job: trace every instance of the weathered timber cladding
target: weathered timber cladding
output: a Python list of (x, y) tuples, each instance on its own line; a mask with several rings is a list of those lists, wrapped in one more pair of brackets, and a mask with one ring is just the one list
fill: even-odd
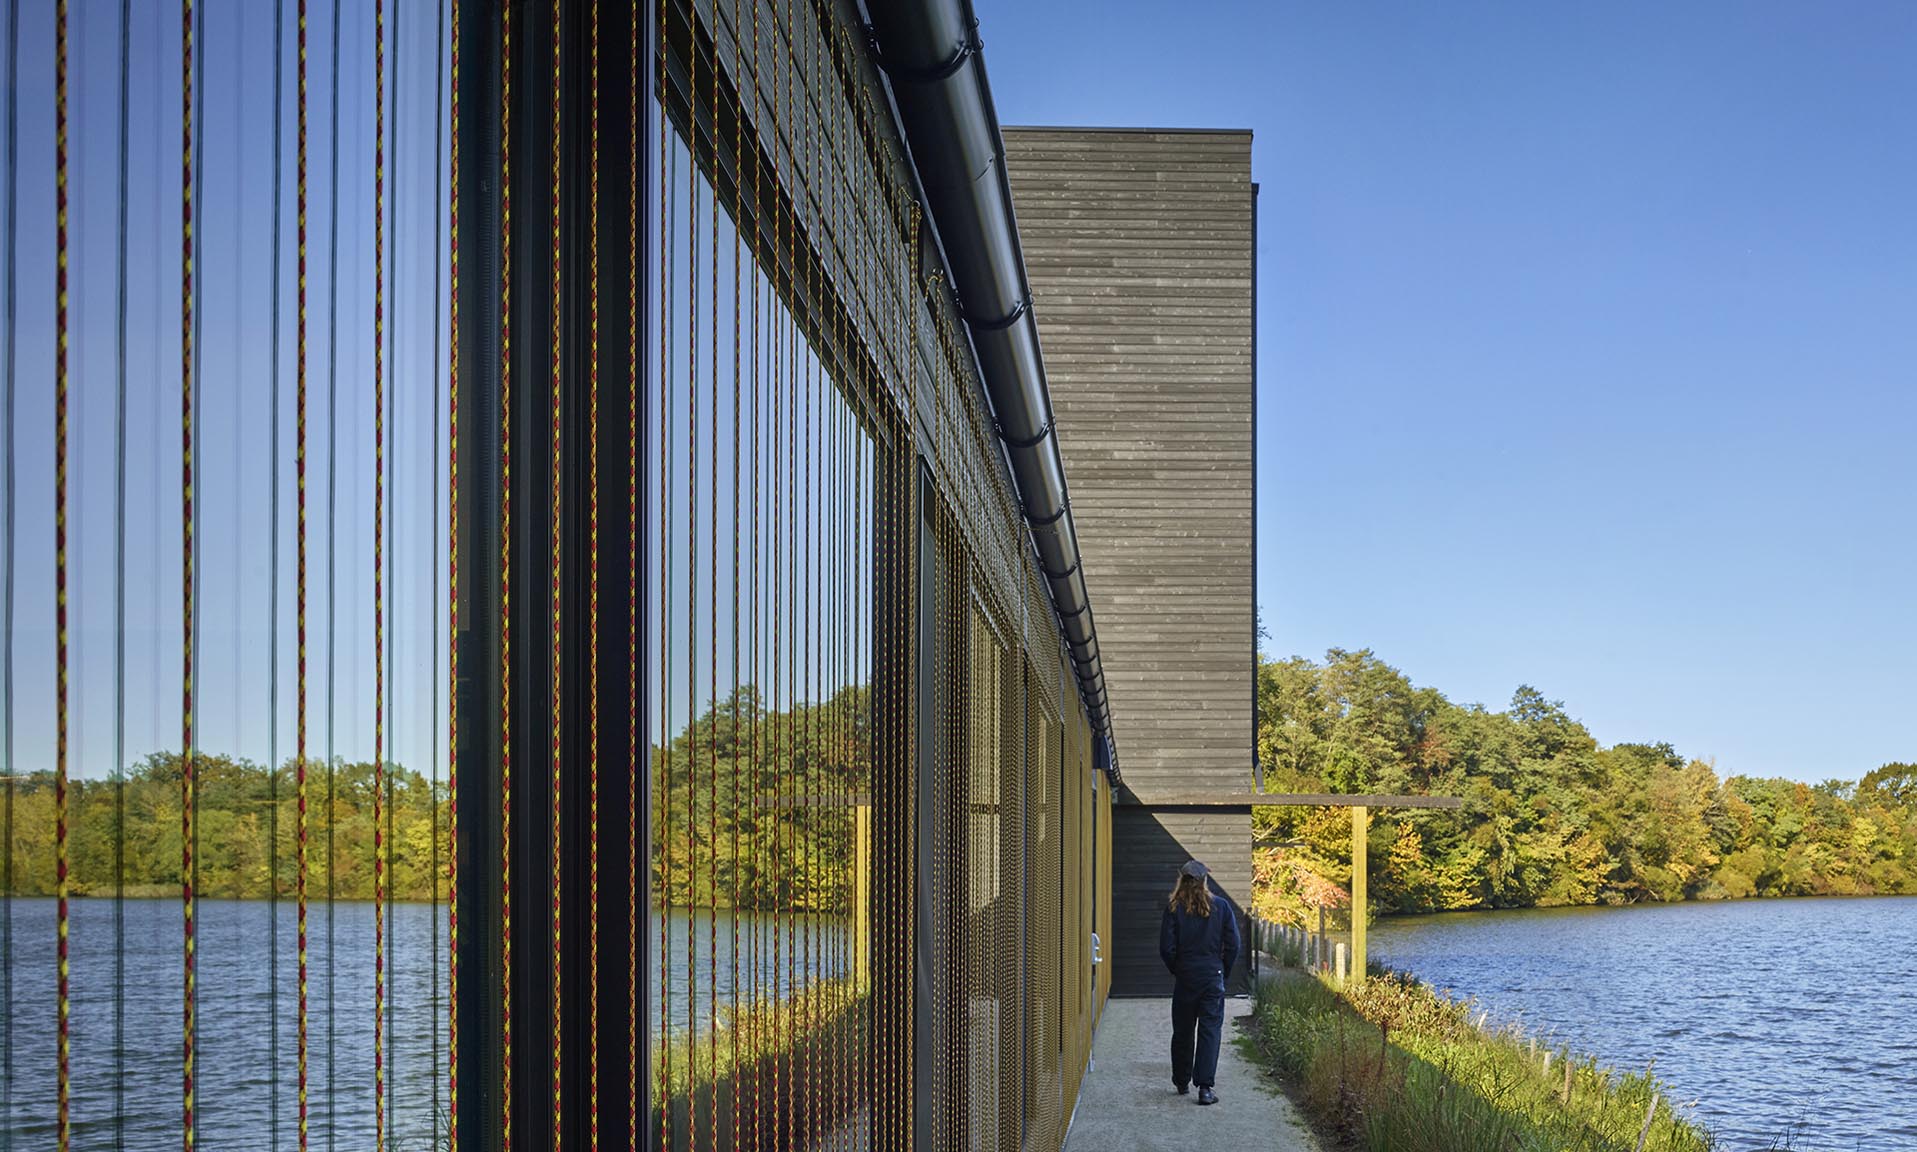
[(1253, 194), (1248, 131), (1159, 131), (1011, 128), (1005, 130), (1008, 168), (1107, 681), (1124, 784), (1143, 803), (1206, 792), (1245, 792), (1251, 784), (1253, 632)]
[[(1251, 789), (1253, 610), (1253, 202), (1249, 132), (1005, 129), (1008, 167), (1111, 702), (1124, 786), (1142, 805), (1112, 808), (1111, 991), (1113, 995), (1169, 995), (1171, 982), (1157, 955), (1158, 920), (1178, 869), (1188, 858), (1202, 859), (1240, 910), (1251, 901), (1250, 812), (1184, 805), (1241, 798)], [(1232, 983), (1243, 987), (1244, 961)]]
[[(1170, 996), (1173, 982), (1158, 953), (1158, 931), (1161, 915), (1180, 868), (1187, 859), (1202, 859), (1211, 869), (1216, 886), (1232, 900), (1240, 917), (1241, 939), (1248, 931), (1243, 917), (1251, 899), (1251, 820), (1249, 810), (1157, 809), (1123, 806), (1113, 808), (1114, 853), (1112, 879), (1113, 940), (1108, 955), (1113, 967), (1111, 994), (1118, 996)], [(1231, 990), (1244, 990), (1249, 957), (1243, 954), (1228, 983)]]

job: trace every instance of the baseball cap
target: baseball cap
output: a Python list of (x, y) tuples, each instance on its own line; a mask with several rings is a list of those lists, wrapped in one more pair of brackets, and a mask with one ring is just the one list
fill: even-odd
[(1180, 871), (1184, 875), (1199, 878), (1205, 878), (1210, 870), (1201, 862), (1194, 859), (1187, 862)]

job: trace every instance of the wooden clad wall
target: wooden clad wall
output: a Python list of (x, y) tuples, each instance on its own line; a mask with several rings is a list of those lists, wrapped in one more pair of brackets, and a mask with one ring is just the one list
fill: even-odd
[(1253, 344), (1254, 202), (1249, 131), (1007, 128), (1007, 163), (1111, 702), (1126, 797), (1112, 807), (1111, 928), (1105, 947), (1112, 995), (1167, 995), (1171, 985), (1156, 953), (1159, 915), (1180, 864), (1201, 858), (1241, 911), (1250, 903), (1251, 836), (1248, 810), (1204, 809), (1205, 797), (1250, 791), (1253, 742)]
[[(1247, 939), (1252, 870), (1250, 813), (1248, 809), (1161, 808), (1119, 804), (1113, 808), (1116, 851), (1113, 873), (1112, 912), (1117, 930), (1107, 954), (1113, 967), (1112, 996), (1170, 996), (1174, 984), (1157, 953), (1161, 915), (1180, 869), (1188, 858), (1203, 859), (1212, 870), (1214, 885), (1230, 899), (1238, 916), (1242, 940)], [(1239, 962), (1227, 985), (1236, 991), (1245, 989), (1249, 955), (1242, 947)]]
[(1209, 790), (1244, 791), (1251, 785), (1253, 633), (1253, 200), (1249, 131), (1156, 131), (1006, 128), (1007, 163), (1109, 691), (1124, 784), (1145, 803)]

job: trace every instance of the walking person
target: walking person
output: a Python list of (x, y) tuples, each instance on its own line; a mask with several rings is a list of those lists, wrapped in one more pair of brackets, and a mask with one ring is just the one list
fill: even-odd
[(1179, 1095), (1187, 1094), (1190, 1084), (1198, 1085), (1198, 1104), (1209, 1105), (1218, 1102), (1214, 1088), (1224, 1012), (1225, 979), (1235, 963), (1241, 942), (1234, 912), (1224, 899), (1215, 900), (1208, 881), (1209, 869), (1202, 863), (1193, 859), (1184, 865), (1161, 919), (1160, 956), (1176, 979), (1172, 1008), (1172, 1079)]

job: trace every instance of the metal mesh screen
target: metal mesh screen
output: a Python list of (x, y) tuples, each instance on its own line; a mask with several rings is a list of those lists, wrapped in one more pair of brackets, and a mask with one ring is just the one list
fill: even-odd
[[(992, 420), (855, 5), (827, 0), (560, 0), (187, 3), (176, 13), (92, 5), (69, 37), (69, 6), (6, 1), (4, 612), (0, 837), (0, 1145), (345, 1147), (761, 1149), (1057, 1149), (1078, 1087), (1100, 987), (1088, 960), (1104, 825), (1093, 816), (1087, 728)], [(73, 139), (74, 153), (115, 157), (119, 192), (68, 205), (68, 71), (96, 73), (112, 139)], [(112, 332), (114, 354), (69, 372), (68, 330)], [(112, 488), (71, 485), (69, 455), (116, 464)], [(42, 125), (56, 147), (13, 155), (20, 120)]]

